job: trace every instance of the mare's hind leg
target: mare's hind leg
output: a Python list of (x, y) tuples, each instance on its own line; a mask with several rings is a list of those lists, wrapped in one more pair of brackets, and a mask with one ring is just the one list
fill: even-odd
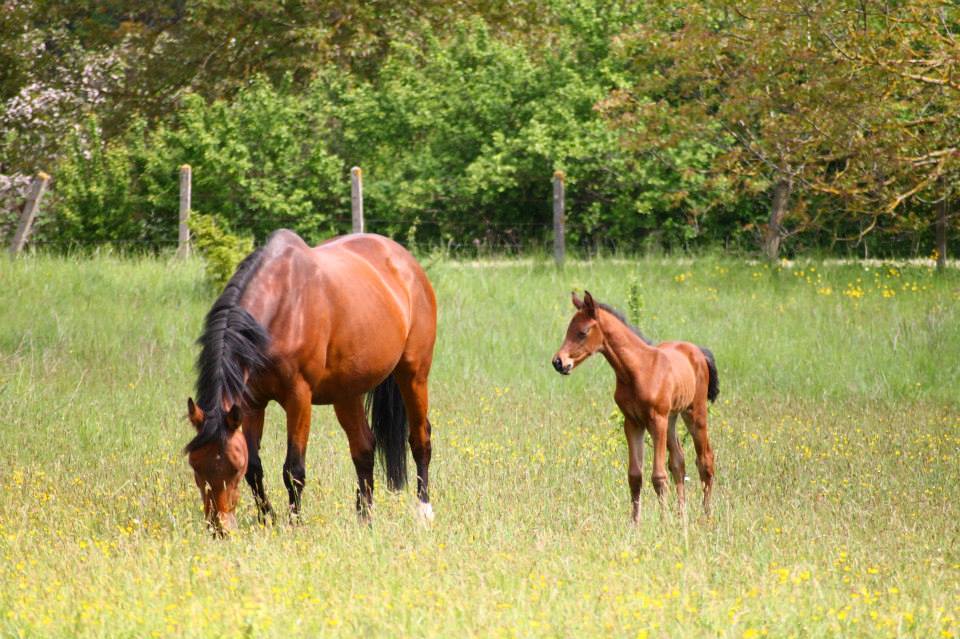
[(628, 482), (631, 494), (632, 512), (631, 516), (633, 523), (638, 524), (641, 518), (641, 498), (644, 446), (644, 430), (634, 418), (625, 416), (624, 421), (624, 428), (628, 446)]
[(684, 455), (676, 431), (677, 414), (672, 414), (669, 418), (668, 424), (667, 445), (669, 454), (668, 466), (675, 485), (678, 498), (678, 508), (681, 516), (685, 509), (685, 487), (684, 483), (685, 471), (685, 466)]
[(243, 418), (243, 433), (247, 444), (249, 459), (245, 478), (251, 489), (256, 503), (258, 520), (261, 524), (265, 524), (268, 514), (273, 522), (275, 515), (263, 488), (263, 469), (259, 454), (260, 443), (263, 430), (265, 412), (263, 408), (245, 410)]
[(305, 455), (309, 435), (312, 405), (310, 388), (304, 381), (294, 386), (282, 403), (287, 417), (287, 453), (283, 468), (284, 483), (288, 491), (291, 522), (296, 522), (299, 518), (301, 507), (301, 497), (305, 482)]
[(374, 481), (373, 477), (374, 461), (374, 435), (368, 423), (364, 407), (364, 401), (362, 395), (352, 399), (334, 404), (334, 409), (339, 422), (347, 435), (351, 456), (353, 460), (358, 480), (356, 503), (357, 515), (362, 523), (370, 522)]
[(710, 516), (711, 510), (710, 504), (714, 474), (714, 457), (707, 433), (707, 411), (706, 400), (695, 406), (689, 411), (682, 414), (687, 427), (693, 439), (697, 456), (696, 463), (703, 488), (703, 507), (706, 515)]
[(409, 425), (409, 444), (417, 469), (417, 481), (418, 515), (425, 520), (432, 520), (434, 516), (429, 497), (429, 467), (432, 449), (431, 440), (431, 426), (427, 416), (429, 402), (427, 384), (428, 367), (415, 370), (402, 361), (395, 372), (396, 378), (405, 407)]

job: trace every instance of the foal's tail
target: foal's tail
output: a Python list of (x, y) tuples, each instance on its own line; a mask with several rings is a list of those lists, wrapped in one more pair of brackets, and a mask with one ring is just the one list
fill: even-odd
[(709, 401), (713, 402), (717, 397), (719, 393), (719, 382), (718, 373), (714, 356), (710, 350), (704, 347), (698, 347), (706, 358), (709, 374), (707, 397)]
[(408, 423), (405, 409), (397, 382), (392, 375), (367, 394), (367, 409), (371, 414), (371, 424), (375, 439), (375, 446), (385, 470), (388, 488), (392, 490), (404, 489), (407, 481), (406, 460), (406, 450), (408, 434)]

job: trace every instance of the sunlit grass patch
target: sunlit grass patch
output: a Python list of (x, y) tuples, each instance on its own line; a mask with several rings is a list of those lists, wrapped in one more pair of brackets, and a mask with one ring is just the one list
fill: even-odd
[[(431, 389), (434, 436), (433, 491), (437, 520), (427, 528), (413, 518), (413, 494), (377, 492), (373, 528), (358, 527), (353, 510), (354, 473), (345, 439), (329, 408), (317, 407), (308, 454), (304, 524), (260, 528), (246, 490), (240, 508), (240, 531), (226, 542), (211, 539), (203, 526), (199, 497), (180, 449), (190, 436), (183, 403), (193, 384), (194, 341), (210, 299), (197, 264), (150, 259), (33, 259), (0, 262), (0, 435), (5, 443), (0, 485), (0, 636), (495, 636), (950, 637), (960, 633), (960, 488), (958, 272), (937, 278), (925, 265), (798, 264), (769, 266), (718, 259), (620, 259), (573, 263), (562, 273), (535, 259), (483, 268), (438, 260), (429, 268), (440, 302), (440, 331)], [(653, 339), (686, 339), (711, 348), (718, 360), (722, 392), (709, 417), (717, 455), (716, 517), (702, 521), (691, 446), (686, 440), (690, 503), (686, 526), (671, 512), (660, 518), (647, 480), (642, 524), (629, 527), (625, 443), (612, 398), (613, 379), (605, 363), (589, 362), (566, 379), (549, 366), (571, 312), (569, 290), (575, 286), (627, 312), (634, 296), (638, 326)], [(263, 451), (268, 493), (278, 505), (286, 498), (280, 474), (285, 436), (281, 410), (270, 408)]]

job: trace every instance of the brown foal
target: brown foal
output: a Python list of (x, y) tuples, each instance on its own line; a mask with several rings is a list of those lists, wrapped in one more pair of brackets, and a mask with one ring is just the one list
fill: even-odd
[(652, 482), (661, 506), (664, 502), (668, 466), (677, 490), (679, 509), (683, 512), (685, 505), (684, 479), (685, 473), (684, 456), (675, 428), (677, 416), (682, 416), (695, 444), (697, 466), (703, 487), (703, 508), (708, 516), (714, 475), (714, 458), (707, 432), (707, 402), (716, 399), (718, 392), (718, 376), (712, 352), (688, 342), (666, 342), (654, 346), (624, 320), (622, 315), (607, 305), (598, 303), (587, 291), (582, 301), (574, 292), (572, 299), (577, 311), (570, 322), (565, 339), (552, 362), (558, 372), (565, 375), (595, 352), (601, 352), (616, 373), (616, 386), (614, 398), (624, 417), (624, 428), (628, 445), (628, 478), (632, 502), (632, 518), (635, 523), (640, 521), (644, 431), (649, 431), (654, 447)]

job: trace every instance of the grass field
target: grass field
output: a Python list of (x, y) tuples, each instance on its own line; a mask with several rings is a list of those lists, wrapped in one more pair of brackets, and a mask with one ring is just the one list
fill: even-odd
[[(106, 257), (91, 259), (31, 257), (0, 266), (0, 635), (34, 637), (542, 636), (717, 637), (955, 637), (960, 628), (960, 273), (937, 277), (926, 267), (806, 264), (772, 267), (716, 258), (608, 260), (570, 264), (562, 273), (539, 261), (485, 263), (427, 262), (441, 308), (432, 390), (434, 523), (424, 527), (412, 517), (413, 494), (377, 492), (374, 527), (358, 527), (353, 512), (354, 470), (330, 407), (315, 407), (302, 526), (260, 528), (246, 486), (239, 511), (240, 531), (225, 542), (211, 539), (203, 526), (200, 500), (181, 450), (192, 430), (184, 416), (201, 320), (212, 300), (197, 263)], [(687, 339), (712, 348), (718, 361), (722, 394), (709, 415), (718, 469), (714, 519), (701, 520), (691, 441), (684, 441), (691, 480), (688, 522), (657, 512), (647, 470), (642, 525), (629, 526), (625, 441), (612, 398), (613, 373), (600, 357), (563, 379), (548, 365), (570, 318), (570, 288), (587, 288), (600, 299), (627, 311), (633, 286), (642, 330), (655, 339)], [(286, 439), (280, 410), (270, 409), (263, 452), (269, 496), (284, 503), (281, 469)]]

